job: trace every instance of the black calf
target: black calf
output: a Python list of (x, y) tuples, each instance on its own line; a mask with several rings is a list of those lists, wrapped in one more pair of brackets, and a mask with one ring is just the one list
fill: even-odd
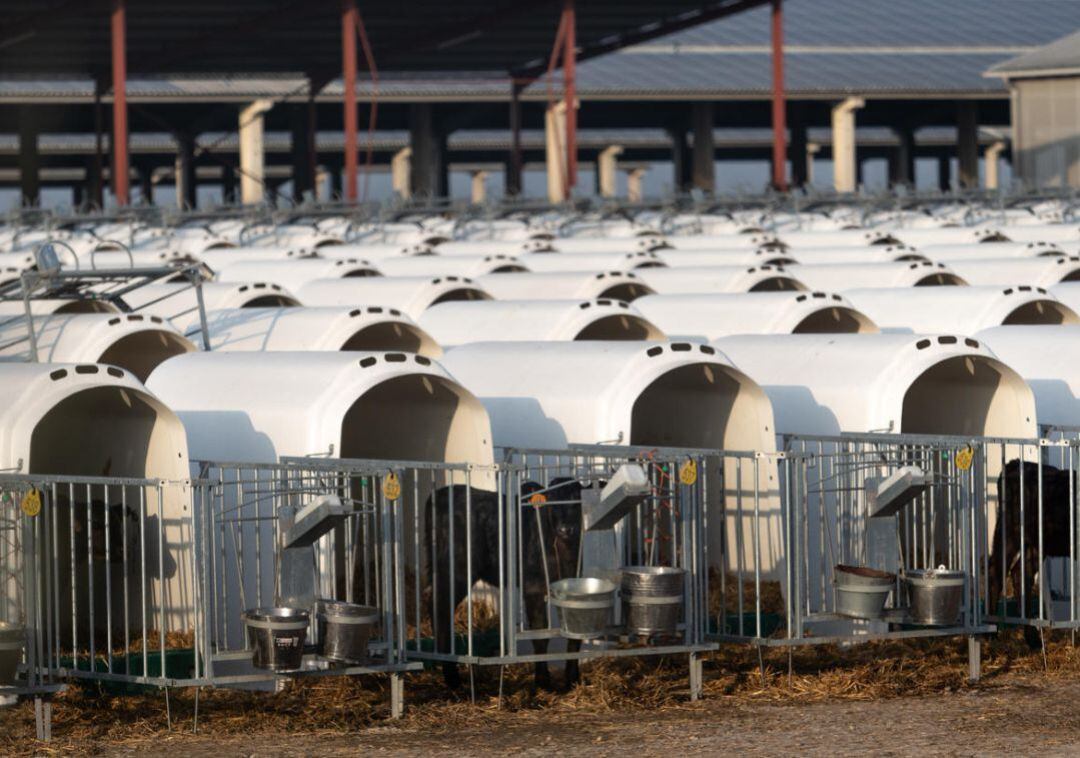
[[(529, 627), (546, 628), (547, 577), (552, 581), (576, 576), (581, 535), (580, 483), (566, 478), (553, 480), (551, 488), (542, 493), (546, 501), (535, 508), (521, 508), (523, 591)], [(436, 536), (432, 620), (435, 630), (436, 652), (450, 653), (454, 610), (468, 594), (468, 565), (465, 547), (466, 521), (466, 488), (462, 485), (438, 489), (425, 504), (426, 545), (431, 545), (433, 532)], [(498, 558), (498, 499), (495, 493), (471, 488), (472, 581), (481, 580), (496, 586), (500, 585)], [(443, 667), (445, 681), (450, 688), (460, 687), (460, 676), (456, 664), (446, 663)], [(551, 687), (551, 679), (546, 662), (535, 664), (535, 679), (538, 686)], [(522, 486), (523, 501), (540, 492), (543, 488), (533, 481)], [(566, 670), (567, 686), (577, 681), (578, 669), (576, 661), (569, 661)], [(547, 640), (534, 640), (534, 650), (539, 653), (547, 652)], [(452, 491), (454, 540), (450, 543), (450, 507)], [(580, 647), (580, 642), (568, 641), (569, 649), (576, 652)], [(454, 567), (454, 583), (450, 586), (451, 559)]]
[[(1042, 568), (1039, 564), (1039, 479), (1040, 464), (1029, 462), (1023, 463), (1023, 483), (1021, 487), (1021, 465), (1018, 459), (1008, 463), (998, 478), (998, 509), (989, 562), (989, 608), (994, 612), (1003, 593), (1002, 529), (1005, 537), (1005, 570), (1009, 572), (1015, 592), (1019, 595), (1021, 584), (1029, 606), (1036, 601), (1035, 576)], [(1042, 465), (1043, 514), (1043, 557), (1069, 557), (1070, 545), (1069, 535), (1070, 491), (1070, 472), (1048, 465)], [(1020, 513), (1021, 491), (1024, 505), (1024, 539), (1022, 563), (1020, 541)], [(1038, 643), (1037, 635), (1031, 628), (1025, 628), (1025, 635), (1030, 643)], [(1001, 499), (1004, 499), (1006, 515), (1002, 517)], [(1021, 583), (1021, 565), (1023, 565), (1023, 579)]]

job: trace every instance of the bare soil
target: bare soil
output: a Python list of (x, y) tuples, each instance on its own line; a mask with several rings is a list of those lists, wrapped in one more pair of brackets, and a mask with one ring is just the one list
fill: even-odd
[(846, 649), (810, 649), (796, 653), (789, 676), (786, 652), (768, 651), (763, 682), (756, 654), (742, 647), (712, 655), (706, 662), (704, 700), (691, 703), (687, 696), (685, 659), (597, 662), (584, 667), (584, 683), (565, 693), (535, 692), (528, 668), (507, 669), (500, 701), (497, 669), (478, 669), (475, 703), (465, 693), (447, 693), (436, 671), (411, 675), (406, 681), (407, 713), (401, 721), (388, 720), (386, 679), (324, 680), (292, 686), (275, 695), (203, 690), (199, 714), (199, 733), (193, 733), (193, 691), (171, 693), (172, 730), (168, 730), (163, 694), (122, 698), (74, 689), (57, 699), (53, 741), (46, 744), (33, 740), (33, 708), (27, 703), (0, 712), (0, 754), (58, 754), (226, 756), (356, 755), (366, 751), (388, 755), (488, 755), (504, 753), (645, 756), (736, 752), (752, 755), (1003, 755), (1007, 754), (1080, 755), (1080, 652), (1066, 637), (1048, 644), (1046, 657), (1012, 638), (999, 638), (987, 646), (983, 680), (973, 685), (966, 683), (965, 647), (960, 641), (867, 645)]

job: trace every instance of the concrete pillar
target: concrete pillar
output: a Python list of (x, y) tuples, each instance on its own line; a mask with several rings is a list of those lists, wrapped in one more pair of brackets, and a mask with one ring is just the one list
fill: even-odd
[(617, 197), (618, 156), (623, 153), (624, 147), (617, 145), (613, 145), (605, 148), (598, 154), (596, 168), (597, 193), (602, 197), (609, 198)]
[(809, 164), (811, 160), (807, 142), (808, 136), (806, 124), (800, 120), (793, 120), (790, 125), (791, 137), (788, 152), (791, 165), (791, 182), (793, 187), (803, 187), (809, 182), (810, 169)]
[(865, 102), (862, 98), (850, 97), (833, 106), (831, 115), (832, 127), (832, 151), (834, 167), (834, 187), (837, 192), (854, 192), (857, 188), (858, 163), (856, 153), (856, 133), (855, 112), (865, 106)]
[(482, 170), (471, 171), (471, 203), (475, 205), (483, 205), (486, 201), (486, 182), (490, 172)]
[(194, 209), (197, 205), (197, 194), (195, 164), (195, 137), (184, 134), (178, 137), (178, 147), (175, 162), (175, 178), (176, 200), (177, 206), (182, 209)]
[(566, 152), (566, 101), (561, 101), (545, 110), (545, 145), (548, 201), (554, 203), (561, 203), (568, 199)]
[(396, 152), (391, 160), (392, 191), (405, 201), (412, 197), (411, 184), (411, 165), (412, 147), (405, 147)]
[(958, 105), (957, 124), (957, 154), (959, 165), (959, 184), (961, 188), (968, 189), (978, 188), (978, 123), (977, 102), (962, 102)]
[(637, 203), (643, 201), (643, 178), (645, 173), (645, 169), (640, 167), (627, 170), (627, 177), (628, 199), (630, 203)]
[(687, 129), (682, 123), (668, 128), (668, 132), (672, 142), (673, 185), (676, 193), (688, 191), (691, 185), (691, 161), (690, 152), (687, 140)]
[(715, 189), (715, 148), (713, 132), (713, 103), (695, 103), (692, 108), (692, 128), (693, 132), (692, 187), (712, 194)]
[(410, 106), (411, 174), (411, 191), (414, 196), (428, 198), (445, 198), (449, 193), (448, 166), (446, 156), (446, 135), (435, 123), (433, 108), (430, 104), (415, 104)]
[(265, 158), (264, 153), (264, 114), (273, 107), (273, 101), (268, 99), (260, 99), (240, 111), (239, 123), (241, 204), (261, 203), (264, 199)]
[(330, 172), (324, 167), (318, 166), (316, 170), (314, 191), (317, 200), (322, 201), (329, 199), (329, 191), (328, 184), (330, 180)]
[(905, 186), (910, 187), (914, 186), (914, 158), (915, 152), (914, 129), (908, 126), (904, 126), (896, 129), (898, 144), (896, 148), (889, 156), (889, 186)]
[(949, 156), (938, 156), (938, 188), (942, 191), (949, 191), (951, 188), (951, 160)]
[(987, 147), (984, 154), (985, 176), (985, 185), (987, 189), (998, 189), (1000, 184), (999, 171), (999, 160), (1006, 146), (1006, 142), (998, 140)]
[(812, 185), (814, 181), (814, 163), (815, 157), (821, 152), (821, 145), (817, 143), (812, 143), (808, 142), (806, 146), (806, 158), (805, 162), (806, 170), (806, 175), (805, 184)]
[(38, 206), (40, 202), (40, 188), (38, 140), (38, 128), (34, 112), (28, 107), (22, 107), (19, 112), (19, 161), (21, 196), (21, 204), (25, 206)]

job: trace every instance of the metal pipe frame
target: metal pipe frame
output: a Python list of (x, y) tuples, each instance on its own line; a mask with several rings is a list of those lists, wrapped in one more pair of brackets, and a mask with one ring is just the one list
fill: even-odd
[(112, 177), (113, 191), (119, 206), (130, 206), (127, 108), (126, 95), (126, 0), (113, 0), (111, 18), (111, 48), (113, 99), (113, 136), (111, 145), (114, 159)]
[(342, 48), (344, 124), (344, 193), (346, 202), (353, 203), (358, 200), (358, 121), (356, 91), (357, 67), (357, 30), (359, 14), (355, 0), (342, 0), (341, 34)]

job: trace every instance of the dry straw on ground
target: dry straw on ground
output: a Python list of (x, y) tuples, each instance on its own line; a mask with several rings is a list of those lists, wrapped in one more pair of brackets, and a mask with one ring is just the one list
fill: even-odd
[[(705, 698), (742, 702), (815, 702), (833, 699), (870, 699), (943, 693), (972, 687), (993, 688), (1003, 672), (1039, 673), (1048, 677), (1080, 674), (1080, 648), (1073, 647), (1067, 634), (1048, 640), (1045, 662), (1041, 651), (1030, 651), (1016, 632), (992, 637), (984, 647), (983, 682), (968, 685), (965, 639), (872, 643), (845, 648), (816, 647), (793, 650), (790, 661), (787, 650), (771, 649), (763, 654), (764, 680), (756, 651), (745, 646), (731, 646), (705, 657)], [(501, 702), (498, 667), (477, 667), (474, 677), (476, 703), (469, 702), (469, 677), (463, 692), (447, 693), (438, 671), (425, 671), (406, 678), (407, 714), (399, 725), (404, 729), (463, 727), (511, 713), (516, 723), (576, 712), (692, 707), (688, 701), (686, 658), (607, 659), (584, 664), (582, 684), (566, 693), (533, 690), (531, 666), (508, 667), (503, 673)], [(200, 694), (199, 731), (205, 734), (347, 733), (388, 719), (388, 679), (384, 677), (330, 678), (293, 682), (276, 694), (204, 689)], [(75, 686), (56, 700), (53, 741), (48, 750), (79, 753), (114, 746), (149, 745), (167, 733), (166, 701), (161, 693), (116, 698)], [(35, 750), (32, 705), (25, 703), (0, 713), (0, 751), (7, 755)], [(194, 691), (172, 691), (170, 701), (174, 731), (190, 731), (193, 725)]]

